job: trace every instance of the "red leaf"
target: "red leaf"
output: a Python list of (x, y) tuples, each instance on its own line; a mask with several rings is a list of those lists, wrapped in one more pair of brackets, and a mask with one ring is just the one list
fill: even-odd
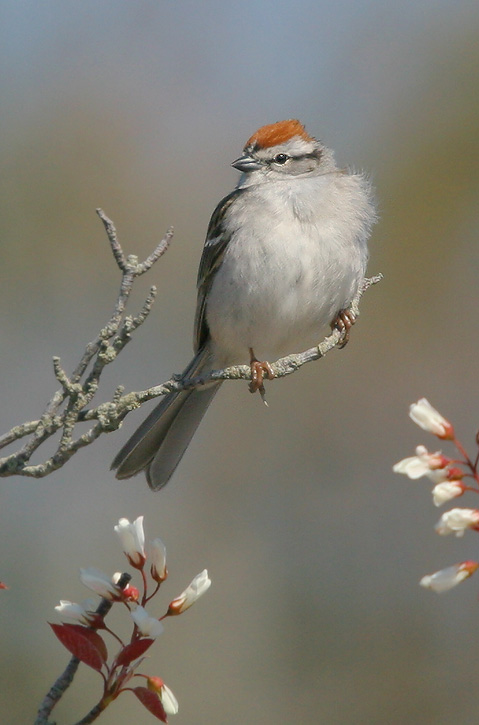
[(149, 638), (144, 638), (135, 641), (125, 646), (120, 652), (116, 659), (116, 664), (124, 666), (128, 665), (133, 661), (137, 659), (150, 647), (154, 640)]
[(50, 624), (50, 625), (60, 642), (65, 646), (67, 650), (81, 661), (99, 672), (107, 659), (107, 650), (104, 642), (97, 632), (75, 624)]
[(140, 701), (151, 714), (155, 715), (160, 720), (165, 723), (167, 723), (167, 716), (160, 699), (157, 694), (144, 687), (137, 687), (132, 690)]
[(78, 632), (81, 636), (86, 637), (93, 646), (97, 649), (100, 656), (105, 663), (108, 658), (108, 654), (106, 644), (100, 635), (94, 630), (90, 629), (78, 624), (64, 623), (63, 626), (73, 631)]

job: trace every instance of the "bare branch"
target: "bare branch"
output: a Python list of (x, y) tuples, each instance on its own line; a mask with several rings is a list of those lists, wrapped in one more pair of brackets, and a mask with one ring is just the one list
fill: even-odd
[[(139, 313), (133, 317), (125, 316), (126, 307), (135, 279), (145, 273), (167, 250), (173, 234), (171, 227), (144, 263), (139, 261), (133, 254), (126, 257), (119, 242), (114, 224), (99, 208), (97, 212), (105, 227), (114, 258), (122, 274), (120, 289), (111, 317), (95, 338), (87, 346), (71, 376), (64, 371), (58, 357), (53, 358), (54, 373), (61, 387), (52, 397), (40, 419), (16, 426), (0, 438), (0, 449), (27, 436), (32, 436), (20, 450), (9, 456), (0, 459), (0, 476), (18, 474), (37, 477), (44, 476), (63, 465), (79, 448), (89, 444), (104, 430), (114, 429), (120, 425), (121, 419), (112, 429), (103, 414), (103, 409), (98, 411), (98, 425), (74, 441), (73, 434), (76, 423), (82, 419), (81, 412), (90, 404), (98, 389), (100, 378), (104, 368), (113, 361), (130, 340), (132, 333), (145, 321), (151, 310), (157, 290), (152, 287)], [(42, 443), (61, 430), (61, 438), (56, 453), (46, 462), (37, 466), (27, 465), (32, 455)], [(119, 398), (116, 392), (112, 404)]]
[[(152, 287), (139, 312), (134, 316), (126, 315), (125, 310), (135, 279), (148, 271), (167, 250), (173, 234), (171, 227), (151, 254), (142, 263), (133, 255), (125, 255), (119, 242), (114, 223), (98, 208), (97, 213), (104, 225), (114, 258), (122, 274), (120, 289), (111, 318), (88, 345), (72, 374), (68, 375), (61, 365), (60, 358), (53, 357), (54, 374), (61, 387), (52, 397), (40, 419), (16, 426), (0, 438), (0, 449), (24, 438), (30, 437), (20, 450), (0, 459), (0, 476), (21, 475), (38, 478), (43, 477), (63, 466), (79, 449), (89, 445), (101, 435), (119, 428), (127, 414), (147, 401), (169, 393), (203, 386), (211, 381), (226, 380), (251, 380), (250, 365), (236, 365), (189, 379), (176, 376), (166, 382), (143, 391), (124, 393), (122, 386), (116, 390), (111, 400), (88, 409), (98, 390), (101, 376), (105, 367), (112, 363), (130, 340), (133, 332), (144, 323), (152, 308), (156, 294), (156, 288)], [(319, 345), (302, 353), (289, 355), (271, 364), (274, 376), (280, 378), (292, 374), (305, 364), (323, 357), (345, 339), (339, 330), (334, 330)], [(41, 464), (31, 464), (30, 459), (43, 442), (56, 434), (60, 436), (56, 453)], [(382, 274), (365, 280), (350, 309), (355, 317), (359, 314), (359, 301), (364, 291), (381, 280)], [(77, 423), (90, 422), (94, 424), (84, 433), (75, 437)]]

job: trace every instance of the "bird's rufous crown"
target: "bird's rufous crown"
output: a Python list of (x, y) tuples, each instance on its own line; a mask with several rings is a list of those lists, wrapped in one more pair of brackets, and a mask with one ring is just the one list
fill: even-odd
[(289, 119), (272, 124), (263, 126), (256, 131), (247, 141), (245, 147), (254, 146), (262, 148), (268, 148), (285, 142), (296, 136), (298, 136), (306, 141), (315, 141), (306, 131), (303, 125), (297, 119)]

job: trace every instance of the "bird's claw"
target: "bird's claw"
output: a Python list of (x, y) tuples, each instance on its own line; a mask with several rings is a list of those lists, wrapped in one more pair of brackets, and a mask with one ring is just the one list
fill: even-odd
[(356, 317), (351, 309), (342, 309), (331, 323), (331, 328), (339, 331), (341, 335), (341, 341), (338, 346), (341, 349), (348, 343), (350, 335), (350, 330), (356, 321)]
[(264, 361), (260, 361), (255, 357), (252, 349), (250, 349), (251, 382), (249, 384), (249, 389), (251, 393), (259, 392), (264, 402), (265, 388), (263, 383), (265, 376), (269, 381), (275, 378), (272, 367), (269, 362)]

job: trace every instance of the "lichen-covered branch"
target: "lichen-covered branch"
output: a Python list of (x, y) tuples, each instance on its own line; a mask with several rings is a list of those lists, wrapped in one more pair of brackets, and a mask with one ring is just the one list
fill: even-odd
[[(82, 418), (82, 412), (91, 402), (97, 392), (102, 372), (106, 366), (112, 362), (131, 339), (132, 333), (144, 322), (151, 310), (156, 294), (156, 288), (152, 287), (142, 307), (136, 316), (125, 315), (127, 303), (135, 280), (148, 271), (157, 260), (166, 252), (174, 231), (170, 229), (145, 261), (139, 262), (135, 255), (125, 255), (119, 242), (114, 224), (99, 208), (96, 212), (104, 224), (113, 255), (122, 274), (120, 289), (111, 317), (97, 335), (86, 347), (76, 367), (70, 375), (62, 368), (60, 358), (53, 357), (53, 370), (60, 387), (52, 397), (39, 420), (27, 422), (13, 428), (0, 438), (0, 449), (28, 437), (27, 442), (16, 452), (0, 459), (0, 476), (6, 476), (18, 474), (40, 478), (61, 467), (78, 449), (94, 441), (102, 431), (117, 429), (121, 422), (122, 417), (110, 428), (105, 416), (110, 404), (114, 408), (123, 390), (116, 391), (111, 402), (103, 405), (98, 413), (98, 424), (78, 438), (74, 438), (75, 426)], [(59, 432), (60, 440), (55, 454), (42, 464), (30, 465), (30, 459), (43, 442)]]
[[(98, 390), (102, 372), (107, 365), (112, 363), (130, 340), (133, 333), (149, 316), (156, 294), (156, 288), (152, 287), (140, 311), (135, 316), (125, 315), (126, 307), (135, 279), (148, 271), (167, 249), (173, 234), (171, 228), (145, 261), (139, 262), (137, 256), (124, 254), (113, 223), (99, 208), (97, 212), (104, 225), (115, 260), (122, 274), (120, 290), (111, 318), (87, 346), (77, 366), (70, 375), (64, 370), (58, 357), (53, 357), (53, 372), (60, 386), (39, 419), (18, 425), (0, 437), (0, 449), (25, 438), (29, 438), (18, 451), (0, 459), (0, 476), (21, 475), (40, 478), (63, 466), (78, 450), (90, 444), (102, 434), (118, 429), (126, 415), (147, 401), (171, 392), (204, 385), (212, 380), (251, 380), (250, 365), (237, 365), (189, 379), (174, 376), (171, 380), (143, 391), (124, 393), (122, 386), (116, 390), (111, 400), (94, 407), (89, 407)], [(291, 374), (307, 363), (317, 360), (342, 342), (343, 336), (338, 330), (334, 330), (319, 345), (304, 352), (287, 356), (271, 364), (275, 377), (280, 378)], [(56, 451), (46, 462), (31, 464), (30, 459), (43, 442), (57, 434), (61, 436)], [(366, 280), (351, 307), (353, 314), (357, 317), (359, 301), (365, 290), (380, 281), (381, 274)], [(93, 424), (86, 432), (75, 437), (76, 424), (90, 420)]]

